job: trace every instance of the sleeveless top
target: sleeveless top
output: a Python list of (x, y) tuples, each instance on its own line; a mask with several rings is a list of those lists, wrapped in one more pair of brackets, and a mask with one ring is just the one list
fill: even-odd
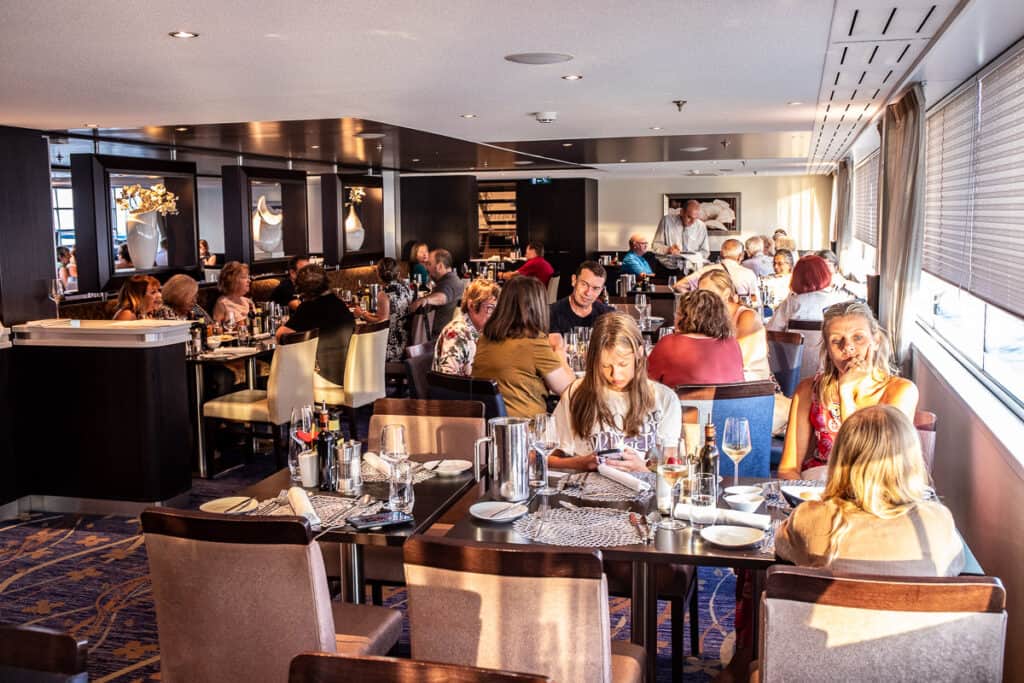
[(835, 438), (842, 424), (840, 404), (837, 400), (826, 405), (822, 404), (819, 395), (819, 385), (821, 378), (821, 374), (817, 374), (814, 378), (811, 389), (811, 401), (809, 409), (809, 416), (810, 424), (815, 436), (815, 447), (809, 450), (801, 466), (801, 470), (805, 470), (819, 466), (827, 466)]
[[(745, 381), (773, 379), (769, 363), (766, 331), (763, 327), (752, 335), (751, 343), (746, 344), (740, 343), (742, 351), (752, 350), (749, 356), (744, 353), (744, 377)], [(737, 329), (740, 316), (747, 311), (757, 312), (747, 306), (739, 306), (732, 318), (733, 326)]]

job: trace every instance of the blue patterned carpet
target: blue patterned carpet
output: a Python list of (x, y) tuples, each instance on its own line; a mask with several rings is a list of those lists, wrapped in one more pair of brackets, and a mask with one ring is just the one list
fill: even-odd
[[(0, 521), (0, 622), (39, 625), (62, 629), (89, 641), (89, 670), (91, 681), (159, 681), (159, 646), (144, 544), (137, 519), (115, 516), (87, 516), (32, 513), (28, 518)], [(688, 658), (685, 669), (686, 681), (707, 681), (716, 675), (732, 655), (735, 577), (728, 569), (700, 568), (700, 598), (701, 658)], [(272, 465), (264, 462), (246, 466), (243, 470), (215, 482), (196, 481), (192, 504), (233, 492), (272, 471)], [(670, 681), (670, 624), (668, 603), (663, 603), (659, 620), (659, 681)], [(610, 602), (612, 638), (629, 638), (629, 599), (614, 598)], [(405, 591), (397, 588), (386, 595), (387, 605), (404, 610)], [(399, 647), (399, 654), (409, 654), (407, 630)]]

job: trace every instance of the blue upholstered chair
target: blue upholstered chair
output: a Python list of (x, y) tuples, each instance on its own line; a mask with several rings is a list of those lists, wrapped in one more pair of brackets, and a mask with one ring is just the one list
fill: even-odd
[(430, 370), (427, 374), (428, 393), (430, 399), (448, 400), (462, 400), (479, 401), (484, 404), (487, 420), (497, 417), (507, 417), (506, 405), (495, 380), (491, 379), (476, 379), (434, 372)]
[(726, 417), (745, 417), (749, 421), (752, 450), (740, 463), (739, 472), (740, 477), (754, 477), (767, 478), (770, 473), (771, 434), (774, 405), (774, 384), (769, 379), (751, 382), (711, 385), (686, 385), (675, 388), (686, 420), (687, 408), (695, 409), (700, 423), (705, 424), (709, 413), (716, 430), (718, 447), (721, 454), (719, 469), (721, 475), (727, 478), (733, 475), (734, 465), (722, 451), (721, 443)]
[(799, 333), (795, 332), (767, 331), (768, 356), (770, 368), (784, 395), (792, 399), (800, 379), (802, 363), (805, 347), (804, 337)]
[(804, 338), (804, 352), (801, 365), (800, 379), (814, 376), (820, 368), (820, 353), (822, 341), (822, 321), (789, 320), (788, 325), (788, 331), (799, 333)]

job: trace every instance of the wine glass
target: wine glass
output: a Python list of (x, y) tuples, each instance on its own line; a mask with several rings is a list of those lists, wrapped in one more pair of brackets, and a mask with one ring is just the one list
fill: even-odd
[(556, 424), (553, 416), (543, 413), (534, 416), (531, 421), (530, 428), (530, 438), (532, 447), (536, 454), (541, 466), (539, 478), (530, 482), (531, 486), (538, 486), (536, 494), (547, 495), (557, 493), (556, 489), (548, 485), (548, 455), (558, 447), (558, 442)]
[(382, 459), (390, 465), (391, 473), (395, 472), (395, 465), (408, 459), (408, 452), (404, 425), (398, 424), (389, 424), (384, 426), (381, 436), (381, 451), (380, 455)]
[(640, 293), (635, 296), (635, 302), (634, 302), (639, 318), (639, 323), (642, 327), (647, 318), (647, 314), (649, 310), (649, 304), (646, 294)]
[(725, 422), (722, 443), (723, 450), (734, 463), (734, 485), (738, 485), (738, 472), (739, 464), (752, 448), (748, 419), (741, 417), (727, 417)]
[(688, 480), (690, 475), (690, 465), (686, 459), (672, 458), (659, 463), (657, 469), (657, 474), (666, 484), (669, 488), (671, 500), (668, 516), (660, 522), (660, 528), (675, 530), (683, 529), (685, 525), (675, 517), (675, 513), (683, 480)]
[(56, 313), (55, 317), (60, 318), (59, 308), (60, 302), (64, 299), (65, 289), (63, 281), (59, 279), (50, 279), (48, 282), (48, 298), (54, 302)]

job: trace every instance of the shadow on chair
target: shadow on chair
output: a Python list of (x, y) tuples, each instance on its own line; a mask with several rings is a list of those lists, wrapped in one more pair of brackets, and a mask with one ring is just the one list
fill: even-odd
[(88, 682), (87, 665), (87, 641), (77, 639), (68, 633), (53, 629), (35, 626), (20, 626), (0, 624), (0, 680), (13, 682), (82, 683)]
[(768, 357), (771, 371), (785, 396), (791, 399), (794, 394), (801, 377), (805, 341), (803, 336), (797, 332), (767, 331)]
[(349, 657), (319, 653), (303, 653), (292, 660), (289, 673), (289, 683), (329, 683), (337, 681), (371, 681), (378, 683), (546, 683), (552, 681), (548, 677), (451, 664), (385, 657)]
[(318, 375), (314, 376), (314, 397), (317, 402), (325, 402), (328, 406), (345, 408), (350, 422), (350, 438), (358, 439), (357, 409), (386, 396), (386, 382), (385, 375), (387, 342), (389, 331), (389, 321), (383, 321), (358, 326), (349, 343), (345, 364), (344, 387)]
[(431, 369), (434, 357), (434, 345), (428, 342), (406, 348), (407, 357), (404, 364), (409, 383), (412, 389), (412, 398), (425, 399), (429, 397), (429, 388), (427, 384), (427, 374)]

